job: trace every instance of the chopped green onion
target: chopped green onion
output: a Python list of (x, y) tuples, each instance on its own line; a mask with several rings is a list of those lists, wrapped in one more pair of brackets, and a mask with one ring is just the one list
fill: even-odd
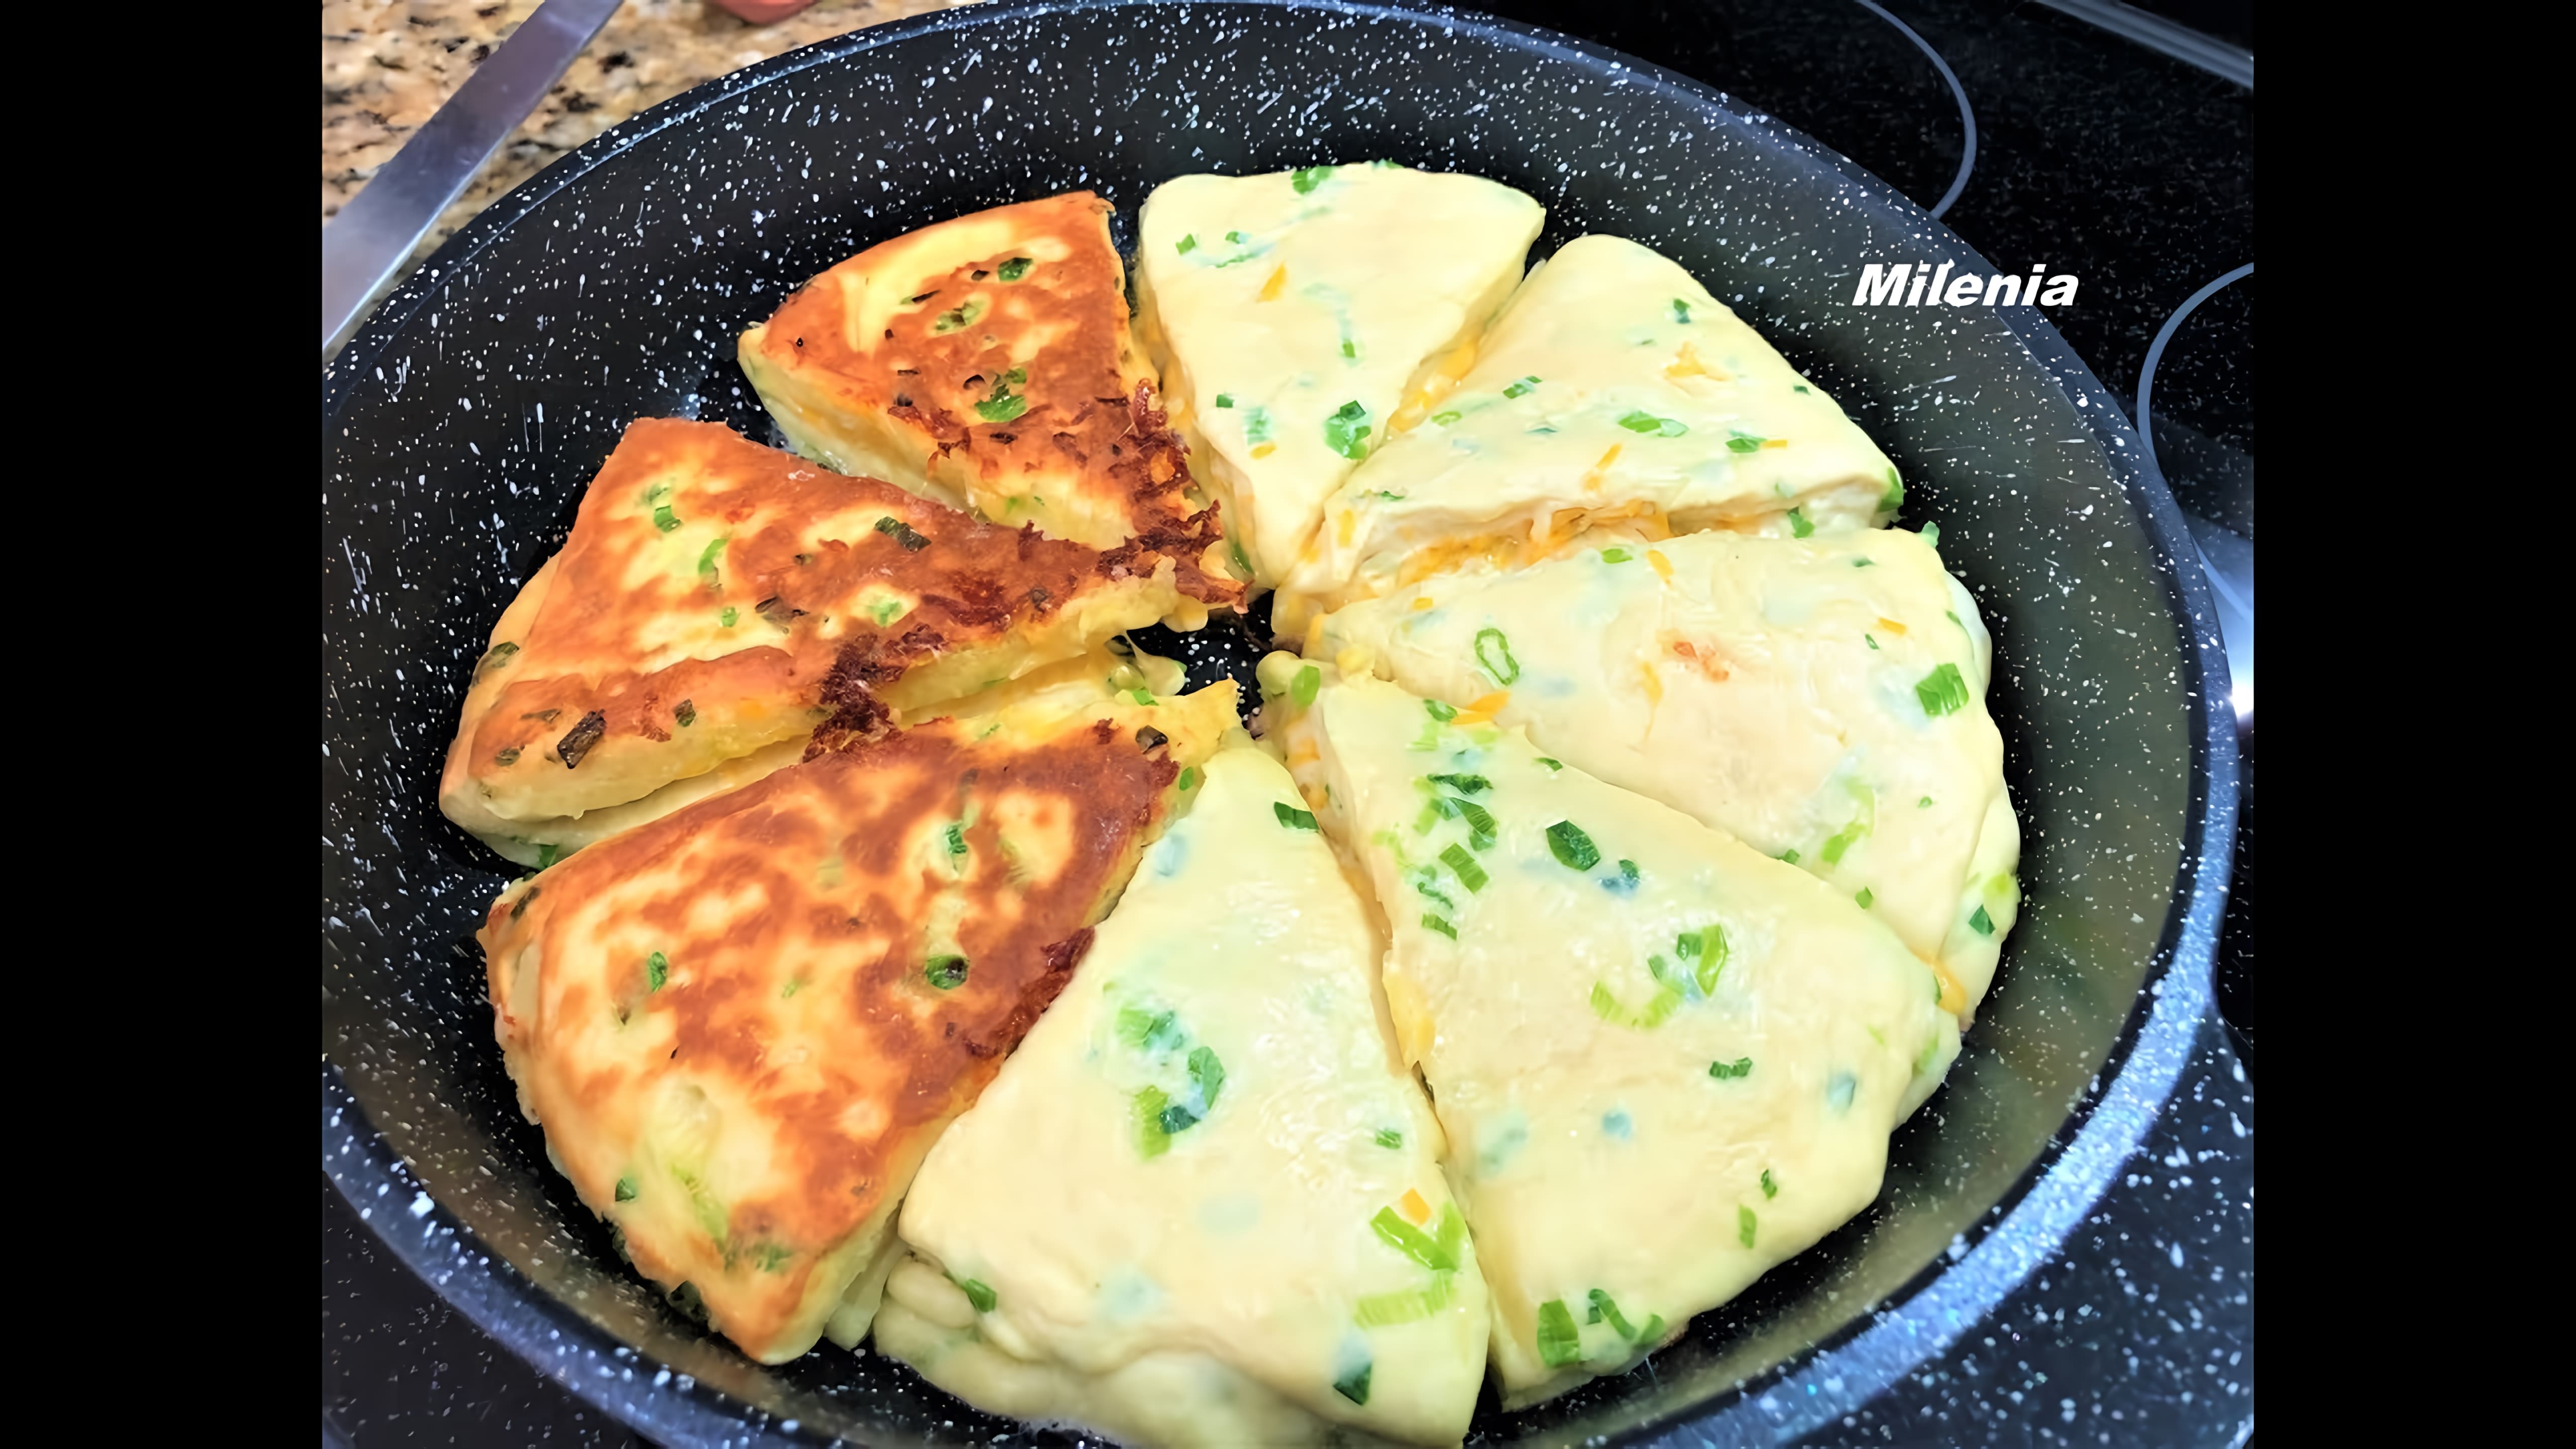
[(1139, 706), (1151, 706), (1154, 702), (1154, 698), (1148, 690), (1140, 687), (1121, 692), (1123, 696), (1130, 702)]
[(1481, 630), (1475, 635), (1474, 650), (1479, 666), (1500, 685), (1509, 686), (1518, 680), (1521, 670), (1510, 649), (1506, 635), (1500, 629), (1489, 627)]
[(893, 538), (907, 551), (917, 552), (932, 542), (928, 537), (917, 532), (901, 519), (891, 515), (880, 518), (874, 526), (875, 531)]
[(536, 869), (545, 870), (562, 858), (563, 852), (559, 844), (545, 843), (539, 846)]
[(1926, 522), (1918, 532), (1925, 543), (1937, 546), (1940, 535), (1939, 525), (1933, 522)]
[(729, 539), (724, 537), (719, 537), (708, 545), (701, 553), (695, 571), (709, 592), (716, 592), (720, 587), (718, 565)]
[(1741, 1245), (1748, 1249), (1754, 1246), (1756, 1236), (1757, 1222), (1756, 1216), (1750, 1208), (1739, 1205), (1738, 1214), (1738, 1234)]
[(1561, 761), (1546, 757), (1539, 757), (1535, 762), (1553, 772), (1560, 772), (1564, 767)]
[(976, 413), (986, 421), (993, 423), (1006, 423), (1014, 420), (1026, 413), (1028, 402), (1024, 396), (1004, 394), (999, 396), (978, 402), (973, 406)]
[(1740, 1079), (1750, 1074), (1753, 1064), (1751, 1057), (1743, 1057), (1731, 1063), (1721, 1062), (1712, 1062), (1709, 1069), (1709, 1076), (1718, 1080)]
[(1214, 400), (1214, 406), (1218, 408), (1229, 409), (1234, 406), (1234, 401), (1230, 393), (1219, 393)]
[(1450, 1274), (1436, 1274), (1431, 1284), (1425, 1288), (1364, 1296), (1358, 1302), (1354, 1317), (1358, 1327), (1369, 1328), (1393, 1326), (1428, 1319), (1451, 1303)]
[(1132, 1099), (1132, 1109), (1140, 1155), (1149, 1160), (1160, 1156), (1169, 1150), (1171, 1135), (1164, 1124), (1169, 1105), (1168, 1097), (1160, 1088), (1149, 1086), (1139, 1090)]
[(1455, 1271), (1459, 1265), (1455, 1243), (1449, 1241), (1448, 1218), (1456, 1214), (1454, 1203), (1445, 1207), (1440, 1238), (1424, 1232), (1403, 1220), (1392, 1207), (1382, 1208), (1368, 1224), (1382, 1241), (1427, 1268), (1440, 1272)]
[(1920, 798), (1918, 802), (1918, 808), (1928, 808), (1932, 807), (1934, 803), (1933, 798), (1927, 795)]
[(1128, 1046), (1158, 1055), (1177, 1049), (1186, 1038), (1178, 1023), (1173, 1011), (1151, 1012), (1135, 1006), (1122, 1006), (1116, 1018), (1116, 1028), (1120, 1040)]
[(930, 958), (925, 965), (925, 975), (930, 984), (940, 990), (951, 990), (966, 980), (969, 970), (968, 962), (962, 955), (946, 954)]
[(799, 978), (788, 981), (780, 992), (781, 999), (792, 998), (806, 982)]
[(1793, 508), (1786, 514), (1793, 537), (1802, 539), (1810, 536), (1814, 531), (1814, 525), (1805, 518), (1801, 509)]
[(1760, 1185), (1766, 1199), (1776, 1198), (1778, 1191), (1777, 1185), (1771, 1170), (1765, 1167), (1760, 1176)]
[(1403, 1136), (1400, 1131), (1393, 1129), (1379, 1129), (1375, 1134), (1375, 1141), (1380, 1147), (1390, 1149), (1400, 1149), (1403, 1144)]
[(1793, 392), (1804, 394), (1810, 393), (1812, 391), (1810, 387), (1804, 384), (1793, 384)]
[(1579, 871), (1588, 871), (1600, 862), (1600, 853), (1591, 838), (1579, 827), (1568, 821), (1560, 821), (1547, 828), (1546, 834), (1551, 852), (1561, 865)]
[(1991, 937), (1995, 930), (1994, 923), (1985, 906), (1980, 904), (1969, 919), (1968, 923), (1979, 935)]
[(1185, 792), (1195, 788), (1198, 781), (1198, 772), (1195, 766), (1188, 766), (1182, 770), (1177, 782), (1178, 789)]
[(1550, 1367), (1561, 1367), (1578, 1361), (1582, 1356), (1579, 1332), (1564, 1302), (1560, 1298), (1543, 1303), (1538, 1310), (1536, 1330), (1536, 1346), (1543, 1363)]
[(1425, 776), (1430, 782), (1467, 795), (1480, 793), (1491, 788), (1490, 781), (1481, 775), (1446, 773)]
[(1726, 444), (1730, 451), (1741, 454), (1758, 452), (1768, 440), (1761, 436), (1730, 429), (1732, 435)]
[(1887, 474), (1887, 487), (1880, 502), (1880, 510), (1892, 514), (1900, 510), (1905, 497), (1905, 492), (1897, 471), (1891, 467)]
[(1801, 857), (1797, 849), (1791, 848), (1783, 852), (1776, 858), (1786, 863), (1794, 865), (1800, 861)]
[(1454, 941), (1458, 939), (1457, 931), (1452, 923), (1438, 915), (1426, 913), (1421, 918), (1420, 923), (1423, 928), (1441, 933)]
[(1878, 651), (1881, 647), (1872, 635), (1865, 633), (1864, 638), (1869, 648), (1874, 651)]
[(1927, 716), (1936, 718), (1959, 710), (1969, 702), (1969, 692), (1956, 664), (1944, 663), (1915, 686), (1915, 692)]
[(1314, 831), (1319, 829), (1313, 812), (1294, 808), (1282, 802), (1274, 802), (1274, 814), (1279, 824), (1284, 828)]
[(1517, 398), (1525, 395), (1540, 385), (1541, 379), (1535, 375), (1528, 375), (1506, 386), (1503, 390), (1503, 396), (1507, 398)]
[(1820, 851), (1823, 859), (1827, 865), (1838, 864), (1851, 845), (1869, 833), (1870, 827), (1864, 820), (1855, 819), (1827, 840)]
[(1295, 169), (1291, 174), (1292, 188), (1299, 194), (1311, 193), (1330, 176), (1335, 168), (1329, 165)]
[(1665, 437), (1678, 437), (1688, 432), (1687, 426), (1677, 420), (1660, 418), (1640, 410), (1630, 412), (1617, 420), (1619, 426), (1636, 433)]
[(1684, 1002), (1683, 994), (1661, 984), (1645, 1007), (1633, 1010), (1623, 1005), (1603, 982), (1595, 981), (1588, 1001), (1596, 1015), (1610, 1024), (1633, 1030), (1653, 1030), (1666, 1023)]
[(1439, 859), (1451, 869), (1470, 892), (1480, 892), (1489, 881), (1488, 875), (1468, 851), (1455, 843), (1443, 847)]
[(1857, 569), (1875, 566), (1875, 560), (1867, 557), (1861, 557), (1853, 560), (1851, 566)]
[(637, 1182), (631, 1177), (621, 1177), (615, 1184), (614, 1195), (615, 1201), (622, 1202), (634, 1200), (638, 1194)]
[(484, 672), (505, 665), (510, 658), (520, 652), (520, 647), (516, 642), (505, 641), (493, 646), (478, 663), (475, 672), (478, 676)]
[(1341, 456), (1355, 461), (1364, 458), (1367, 452), (1366, 439), (1372, 429), (1367, 421), (1367, 410), (1356, 399), (1347, 402), (1323, 423), (1324, 437), (1328, 447)]
[(1638, 1336), (1636, 1328), (1621, 1313), (1612, 1297), (1604, 1290), (1595, 1288), (1589, 1291), (1590, 1312), (1587, 1322), (1607, 1322), (1622, 1338), (1634, 1341)]
[(1368, 1400), (1373, 1372), (1373, 1361), (1344, 1373), (1334, 1381), (1333, 1386), (1336, 1392), (1355, 1404), (1364, 1406)]
[(1630, 551), (1624, 548), (1613, 547), (1604, 549), (1600, 555), (1603, 561), (1609, 563), (1623, 563), (1631, 560), (1633, 556)]
[(1455, 708), (1439, 700), (1424, 700), (1424, 709), (1435, 720), (1445, 723), (1454, 719), (1457, 712)]
[(948, 853), (953, 857), (966, 855), (967, 846), (963, 836), (963, 822), (952, 822), (945, 829), (945, 840)]
[(668, 977), (668, 961), (664, 952), (654, 950), (646, 959), (646, 975), (649, 993), (657, 991), (665, 985)]
[(1345, 337), (1341, 344), (1342, 355), (1347, 359), (1356, 359), (1356, 352), (1355, 341)]
[(1864, 887), (1854, 898), (1857, 904), (1864, 909), (1870, 909), (1874, 902), (1874, 894), (1870, 888)]
[(1245, 425), (1246, 443), (1255, 445), (1269, 441), (1271, 437), (1270, 420), (1266, 407), (1256, 406), (1247, 410)]
[(735, 606), (728, 605), (721, 609), (718, 616), (721, 627), (730, 629), (738, 622), (739, 612)]
[(666, 533), (677, 529), (681, 522), (670, 505), (657, 505), (652, 512), (652, 520), (658, 531)]
[(1195, 1094), (1200, 1117), (1213, 1110), (1226, 1077), (1221, 1060), (1211, 1047), (1201, 1046), (1192, 1050), (1187, 1060), (1187, 1069)]
[(1676, 937), (1676, 953), (1685, 960), (1694, 960), (1698, 963), (1693, 969), (1693, 978), (1703, 996), (1711, 995), (1729, 955), (1729, 945), (1722, 925), (1712, 924), (1698, 931), (1683, 933)]
[(1196, 249), (1197, 243), (1194, 234), (1187, 234), (1176, 243), (1176, 253), (1185, 255)]
[(1691, 323), (1690, 306), (1686, 300), (1676, 298), (1671, 301), (1671, 306), (1675, 322), (1686, 324)]
[(999, 1298), (992, 1288), (978, 1280), (971, 1278), (960, 1278), (953, 1274), (948, 1274), (949, 1280), (962, 1291), (977, 1313), (991, 1313), (997, 1304)]
[(1493, 816), (1482, 807), (1468, 800), (1451, 798), (1437, 802), (1442, 809), (1442, 814), (1464, 819), (1470, 828), (1470, 846), (1479, 851), (1491, 849), (1498, 839), (1498, 826)]
[(984, 316), (985, 304), (979, 299), (971, 299), (965, 303), (938, 316), (934, 321), (932, 329), (934, 333), (942, 334), (962, 329)]
[(753, 1251), (758, 1269), (767, 1272), (777, 1272), (793, 1254), (792, 1250), (776, 1244), (761, 1244)]
[(1320, 668), (1310, 664), (1301, 668), (1292, 680), (1289, 693), (1294, 702), (1302, 707), (1312, 705), (1319, 692), (1321, 679)]
[(1452, 409), (1433, 414), (1430, 420), (1434, 425), (1444, 427), (1459, 421), (1462, 414)]

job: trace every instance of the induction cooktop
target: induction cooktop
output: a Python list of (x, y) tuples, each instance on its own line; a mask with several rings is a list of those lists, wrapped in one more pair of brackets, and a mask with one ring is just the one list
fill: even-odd
[[(1815, 136), (1915, 199), (2002, 270), (2077, 276), (2077, 299), (2044, 311), (2142, 430), (2189, 520), (2218, 597), (2243, 754), (2236, 864), (2217, 973), (2220, 1007), (2148, 1142), (2054, 1261), (1934, 1364), (1803, 1444), (2244, 1444), (2252, 1432), (2252, 992), (2253, 116), (2251, 0), (1670, 0), (1459, 4), (1569, 33), (1688, 74)], [(641, 1445), (643, 1440), (485, 1337), (379, 1247), (361, 1215), (324, 1179), (323, 1326), (324, 1445)]]

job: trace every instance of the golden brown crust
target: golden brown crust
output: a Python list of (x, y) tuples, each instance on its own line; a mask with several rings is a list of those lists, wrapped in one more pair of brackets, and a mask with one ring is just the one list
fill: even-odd
[[(652, 745), (676, 751), (703, 745), (747, 710), (770, 731), (748, 747), (799, 734), (845, 701), (829, 693), (833, 678), (881, 693), (920, 665), (965, 651), (1014, 647), (1089, 592), (1151, 576), (1168, 561), (1181, 577), (1198, 574), (1197, 549), (1174, 555), (1142, 540), (1106, 554), (1022, 529), (987, 524), (884, 483), (841, 476), (708, 423), (644, 418), (633, 423), (586, 492), (544, 606), (494, 666), (508, 681), (467, 726), (466, 776), (488, 790), (555, 791), (578, 789), (566, 770), (601, 774), (601, 760)], [(676, 766), (622, 799), (694, 771)], [(583, 797), (578, 809), (620, 803)]]
[[(524, 1095), (585, 1201), (620, 1225), (638, 1268), (667, 1286), (693, 1281), (719, 1327), (760, 1357), (795, 1351), (818, 1329), (816, 1267), (899, 1199), (932, 1135), (970, 1102), (1065, 982), (1159, 817), (1178, 770), (1164, 751), (1148, 755), (1113, 726), (1066, 720), (1042, 738), (967, 739), (970, 727), (947, 720), (816, 749), (804, 763), (590, 847), (494, 905), (482, 932), (498, 1031)], [(684, 1165), (719, 1198), (713, 1222), (655, 1154), (653, 1113), (675, 1086), (721, 1105), (725, 1135), (710, 1159), (736, 1168)], [(963, 979), (941, 988), (924, 963), (961, 955)]]
[[(1199, 554), (1224, 540), (1213, 503), (1200, 507), (1182, 448), (1152, 401), (1129, 331), (1123, 270), (1106, 234), (1107, 203), (1089, 192), (1076, 192), (989, 210), (905, 235), (849, 259), (795, 291), (769, 320), (756, 345), (781, 372), (793, 371), (824, 407), (849, 415), (885, 415), (909, 426), (927, 453), (925, 475), (962, 484), (979, 500), (1018, 498), (1069, 485), (1090, 492), (1140, 543), (1181, 560), (1181, 592), (1213, 606), (1241, 607), (1242, 583), (1198, 567)], [(938, 231), (988, 237), (1001, 248), (916, 276), (922, 256), (954, 257), (924, 243)], [(854, 311), (868, 295), (901, 299), (902, 305), (862, 322)]]

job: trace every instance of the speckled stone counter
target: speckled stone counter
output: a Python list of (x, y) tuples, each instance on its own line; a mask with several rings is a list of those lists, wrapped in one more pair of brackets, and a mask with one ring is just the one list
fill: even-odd
[[(562, 154), (619, 122), (703, 82), (829, 36), (975, 0), (821, 0), (812, 8), (775, 24), (755, 27), (700, 0), (627, 0), (539, 106), (424, 238), (415, 255), (425, 257), (482, 209)], [(334, 215), (538, 5), (540, 0), (322, 0), (322, 218)]]

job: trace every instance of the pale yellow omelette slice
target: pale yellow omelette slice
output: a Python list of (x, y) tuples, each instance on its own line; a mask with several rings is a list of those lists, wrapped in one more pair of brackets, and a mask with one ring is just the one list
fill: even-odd
[(876, 1327), (878, 1345), (971, 1404), (1024, 1419), (1071, 1423), (1139, 1444), (1458, 1442), (1482, 1382), (1488, 1315), (1474, 1247), (1439, 1169), (1440, 1129), (1393, 1045), (1372, 992), (1382, 940), (1283, 768), (1240, 733), (1183, 786), (1190, 810), (1152, 847), (1070, 983), (980, 1100), (930, 1152), (906, 1202), (899, 1232), (915, 1257), (893, 1273)]
[(1138, 334), (1160, 369), (1163, 390), (1197, 476), (1219, 493), (1226, 529), (1261, 586), (1283, 579), (1314, 539), (1322, 500), (1405, 419), (1417, 416), (1467, 369), (1481, 329), (1519, 280), (1545, 212), (1518, 190), (1480, 178), (1375, 163), (1236, 177), (1193, 175), (1169, 180), (1149, 196), (1140, 215), (1137, 264)]
[(1487, 331), (1473, 367), (1420, 425), (1398, 434), (1323, 501), (1315, 554), (1280, 584), (1274, 624), (1282, 638), (1301, 638), (1311, 615), (1479, 559), (1506, 566), (1547, 556), (1589, 529), (1645, 540), (1714, 527), (1802, 535), (1885, 523), (1903, 498), (1893, 463), (1829, 398), (1679, 265), (1632, 241), (1594, 234), (1573, 240), (1531, 273)]
[(2018, 828), (2002, 775), (2002, 739), (1985, 706), (1992, 645), (1974, 604), (1926, 537), (1901, 530), (1867, 530), (1802, 539), (1717, 533), (1591, 549), (1516, 571), (1445, 575), (1324, 618), (1321, 653), (1459, 707), (1499, 693), (1497, 723), (1525, 727), (1536, 746), (1602, 779), (1667, 803), (1859, 898), (1916, 953), (1945, 972), (1945, 1004), (1965, 1017), (1986, 992), (2017, 909)]
[(1616, 1373), (1869, 1205), (1880, 1187), (1890, 1130), (1956, 1056), (1958, 1028), (1935, 976), (1873, 914), (1830, 886), (1671, 809), (1542, 755), (1520, 731), (1381, 682), (1278, 654), (1263, 662), (1267, 734), (1281, 738), (1309, 802), (1366, 871), (1392, 929), (1383, 983), (1401, 1049), (1429, 1084), (1493, 1303), (1492, 1359), (1506, 1409), (1548, 1398), (1599, 1374)]

